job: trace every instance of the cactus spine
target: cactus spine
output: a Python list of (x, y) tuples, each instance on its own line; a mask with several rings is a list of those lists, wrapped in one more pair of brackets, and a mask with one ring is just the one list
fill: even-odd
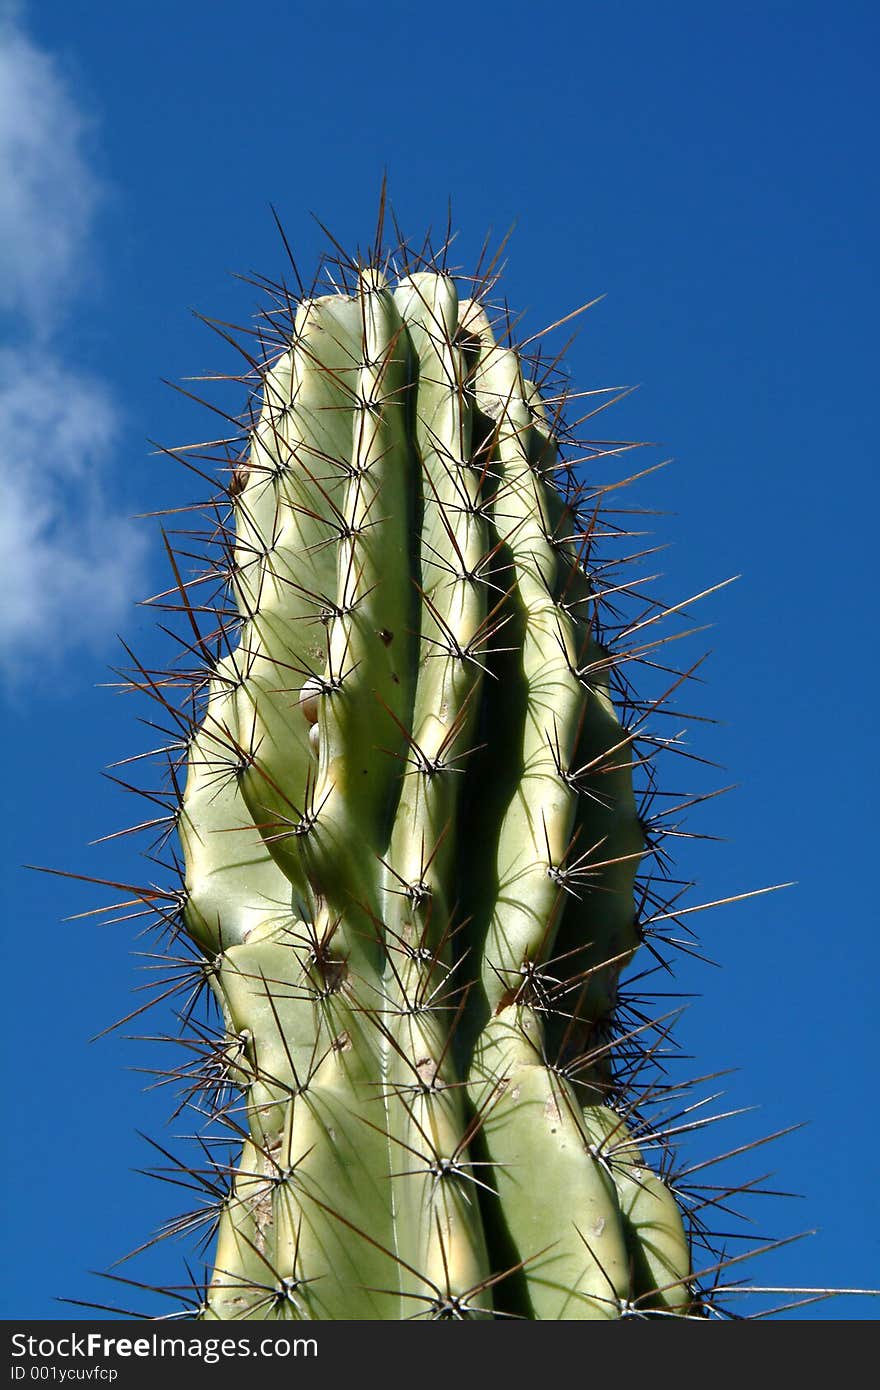
[[(663, 1145), (638, 1108), (646, 1093), (631, 1053), (647, 1029), (621, 1021), (617, 980), (645, 937), (634, 885), (656, 850), (632, 787), (643, 714), (622, 723), (611, 694), (620, 668), (653, 643), (611, 648), (598, 626), (603, 589), (592, 564), (603, 490), (576, 480), (561, 408), (525, 354), (506, 344), (487, 278), (466, 294), (442, 265), (419, 257), (401, 272), (379, 254), (341, 265), (343, 287), (290, 299), (275, 285), (250, 376), (255, 405), (213, 535), (225, 596), (212, 608), (220, 627), (207, 635), (193, 586), (175, 563), (176, 607), (184, 612), (196, 665), (191, 714), (176, 712), (183, 736), (174, 822), (185, 864), (177, 908), (224, 1021), (194, 1089), (221, 1094), (214, 1120), (240, 1141), (240, 1161), (211, 1211), (212, 1266), (198, 1310), (205, 1319), (599, 1318), (703, 1314), (682, 1198), (664, 1178)], [(133, 682), (167, 705), (166, 680), (141, 669)]]

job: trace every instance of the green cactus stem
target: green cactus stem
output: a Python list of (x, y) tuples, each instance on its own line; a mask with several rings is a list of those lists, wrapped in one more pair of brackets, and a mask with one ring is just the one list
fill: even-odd
[[(443, 259), (401, 251), (334, 260), (332, 280), (294, 298), (272, 284), (244, 377), (251, 392), (239, 445), (202, 445), (196, 456), (223, 460), (228, 483), (211, 505), (210, 565), (191, 574), (173, 554), (174, 586), (157, 601), (179, 612), (190, 669), (156, 674), (139, 665), (131, 681), (175, 720), (170, 758), (180, 885), (135, 891), (191, 949), (183, 983), (212, 997), (221, 1021), (189, 1036), (196, 1063), (182, 1068), (187, 1100), (207, 1122), (206, 1154), (224, 1137), (235, 1159), (209, 1158), (205, 1205), (167, 1229), (203, 1232), (207, 1274), (192, 1311), (205, 1320), (598, 1319), (705, 1316), (710, 1306), (693, 1248), (715, 1251), (691, 1215), (687, 1185), (675, 1178), (665, 1129), (647, 1118), (650, 1102), (680, 1094), (651, 1068), (669, 1026), (622, 1000), (620, 978), (645, 942), (653, 963), (663, 823), (648, 816), (639, 778), (666, 742), (646, 724), (688, 676), (653, 659), (664, 638), (642, 630), (666, 614), (657, 603), (613, 640), (601, 615), (626, 584), (609, 579), (598, 554), (613, 526), (601, 508), (610, 487), (583, 480), (583, 466), (630, 446), (575, 441), (565, 415), (572, 395), (552, 365), (518, 347), (494, 296), (494, 273), (468, 278), (448, 272)], [(643, 659), (661, 673), (666, 692), (634, 699), (624, 673)], [(181, 684), (190, 692), (183, 707), (168, 692)]]
[(687, 1313), (696, 1305), (688, 1243), (676, 1198), (644, 1161), (616, 1104), (612, 1038), (618, 975), (640, 943), (633, 884), (647, 847), (633, 792), (633, 747), (609, 692), (614, 661), (600, 643), (587, 557), (595, 527), (561, 458), (559, 415), (529, 376), (529, 362), (497, 338), (497, 314), (437, 266), (400, 275), (364, 261), (348, 291), (300, 298), (282, 345), (260, 369), (259, 408), (231, 494), (228, 587), (238, 612), (234, 635), (211, 665), (191, 737), (177, 827), (186, 865), (184, 918), (224, 1017), (229, 1077), (240, 1093), (241, 1158), (221, 1210), (204, 1318), (395, 1319), (414, 1317), (616, 1318), (636, 1303)]

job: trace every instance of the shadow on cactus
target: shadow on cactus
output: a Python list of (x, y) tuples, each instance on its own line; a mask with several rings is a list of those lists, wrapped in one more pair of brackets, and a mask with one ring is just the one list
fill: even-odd
[(449, 268), (449, 245), (384, 249), (382, 213), (372, 251), (349, 258), (334, 244), (313, 285), (259, 282), (267, 303), (250, 331), (219, 330), (244, 356), (248, 406), (216, 442), (168, 452), (222, 488), (202, 509), (205, 559), (193, 568), (191, 528), (169, 553), (173, 583), (151, 602), (176, 613), (183, 658), (162, 672), (134, 663), (125, 680), (157, 703), (168, 782), (149, 855), (180, 875), (169, 890), (128, 886), (120, 917), (148, 913), (183, 958), (164, 965), (158, 996), (184, 996), (180, 1103), (203, 1127), (201, 1167), (181, 1160), (178, 1180), (204, 1195), (160, 1233), (193, 1239), (206, 1269), (174, 1302), (206, 1319), (594, 1319), (735, 1316), (741, 1259), (707, 1222), (754, 1185), (706, 1181), (707, 1164), (677, 1161), (671, 1139), (706, 1122), (665, 1066), (674, 1009), (655, 1015), (643, 985), (689, 931), (666, 847), (691, 799), (656, 812), (655, 762), (682, 745), (656, 723), (695, 672), (669, 664), (663, 620), (686, 611), (645, 598), (634, 564), (613, 549), (646, 550), (607, 498), (631, 482), (621, 461), (633, 445), (577, 437), (620, 393), (570, 390), (541, 333), (520, 342), (497, 297), (498, 257), (466, 276)]

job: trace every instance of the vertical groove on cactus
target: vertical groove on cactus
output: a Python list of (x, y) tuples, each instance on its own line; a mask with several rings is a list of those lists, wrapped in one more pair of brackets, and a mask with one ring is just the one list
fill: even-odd
[[(203, 1232), (207, 1270), (191, 1311), (202, 1319), (308, 1319), (704, 1317), (715, 1311), (709, 1271), (720, 1257), (698, 1211), (716, 1199), (692, 1190), (667, 1141), (678, 1124), (647, 1119), (652, 1104), (675, 1116), (682, 1090), (654, 1066), (669, 1023), (621, 998), (621, 980), (642, 944), (661, 955), (655, 923), (677, 909), (662, 902), (663, 826), (636, 797), (664, 746), (649, 723), (692, 672), (667, 669), (648, 626), (672, 611), (650, 603), (614, 634), (601, 619), (640, 587), (597, 556), (615, 526), (601, 509), (611, 487), (583, 480), (583, 467), (631, 446), (574, 441), (555, 367), (517, 347), (493, 296), (496, 274), (452, 275), (444, 258), (400, 248), (333, 262), (333, 280), (292, 301), (283, 285), (263, 284), (270, 299), (246, 355), (251, 396), (238, 453), (228, 441), (200, 449), (230, 471), (224, 493), (212, 503), (209, 568), (192, 574), (174, 558), (174, 588), (156, 601), (181, 613), (192, 674), (137, 670), (128, 678), (176, 721), (170, 758), (182, 882), (172, 890), (132, 889), (176, 936), (185, 931), (222, 1022), (189, 1036), (197, 1062), (181, 1069), (190, 1102), (207, 1121), (207, 1206), (169, 1225), (169, 1232)], [(666, 690), (637, 699), (625, 674), (642, 660), (662, 672)], [(223, 1135), (238, 1149), (234, 1162), (212, 1157)], [(176, 704), (168, 688), (189, 680), (189, 704)]]

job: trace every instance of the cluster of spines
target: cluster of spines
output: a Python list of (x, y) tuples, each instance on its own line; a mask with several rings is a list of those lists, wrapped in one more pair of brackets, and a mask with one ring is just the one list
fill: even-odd
[[(641, 702), (630, 693), (625, 668), (655, 655), (665, 638), (610, 644), (599, 620), (611, 596), (636, 594), (640, 585), (611, 583), (593, 548), (613, 527), (599, 508), (608, 489), (579, 483), (564, 453), (567, 394), (539, 390), (543, 365), (523, 376), (523, 353), (497, 343), (488, 300), (495, 267), (461, 307), (446, 265), (418, 255), (390, 290), (377, 256), (336, 264), (348, 293), (290, 299), (281, 285), (246, 378), (261, 401), (239, 440), (218, 440), (230, 476), (209, 537), (219, 556), (192, 579), (171, 552), (175, 586), (158, 600), (184, 614), (186, 667), (131, 676), (166, 712), (172, 798), (167, 817), (140, 825), (181, 841), (180, 886), (136, 891), (131, 911), (155, 910), (176, 939), (184, 926), (201, 953), (169, 966), (160, 992), (210, 990), (221, 1005), (224, 1027), (198, 1026), (185, 1044), (197, 1059), (179, 1070), (190, 1102), (243, 1145), (239, 1165), (211, 1160), (203, 1175), (209, 1203), (168, 1227), (216, 1238), (212, 1277), (195, 1304), (209, 1317), (702, 1316), (714, 1306), (707, 1278), (723, 1266), (698, 1211), (734, 1195), (694, 1192), (666, 1154), (667, 1137), (702, 1122), (683, 1113), (651, 1128), (645, 1107), (679, 1104), (680, 1087), (645, 1077), (667, 1048), (668, 1022), (620, 1002), (617, 976), (658, 922), (681, 916), (651, 874), (633, 893), (646, 854), (664, 871), (663, 821), (635, 803), (631, 779), (677, 741), (654, 737), (646, 723), (693, 671), (671, 673), (665, 693)], [(673, 610), (651, 604), (622, 630), (630, 638)], [(592, 459), (632, 446), (588, 444)], [(172, 699), (168, 688), (189, 683), (189, 706)], [(663, 1156), (652, 1171), (642, 1151)]]

